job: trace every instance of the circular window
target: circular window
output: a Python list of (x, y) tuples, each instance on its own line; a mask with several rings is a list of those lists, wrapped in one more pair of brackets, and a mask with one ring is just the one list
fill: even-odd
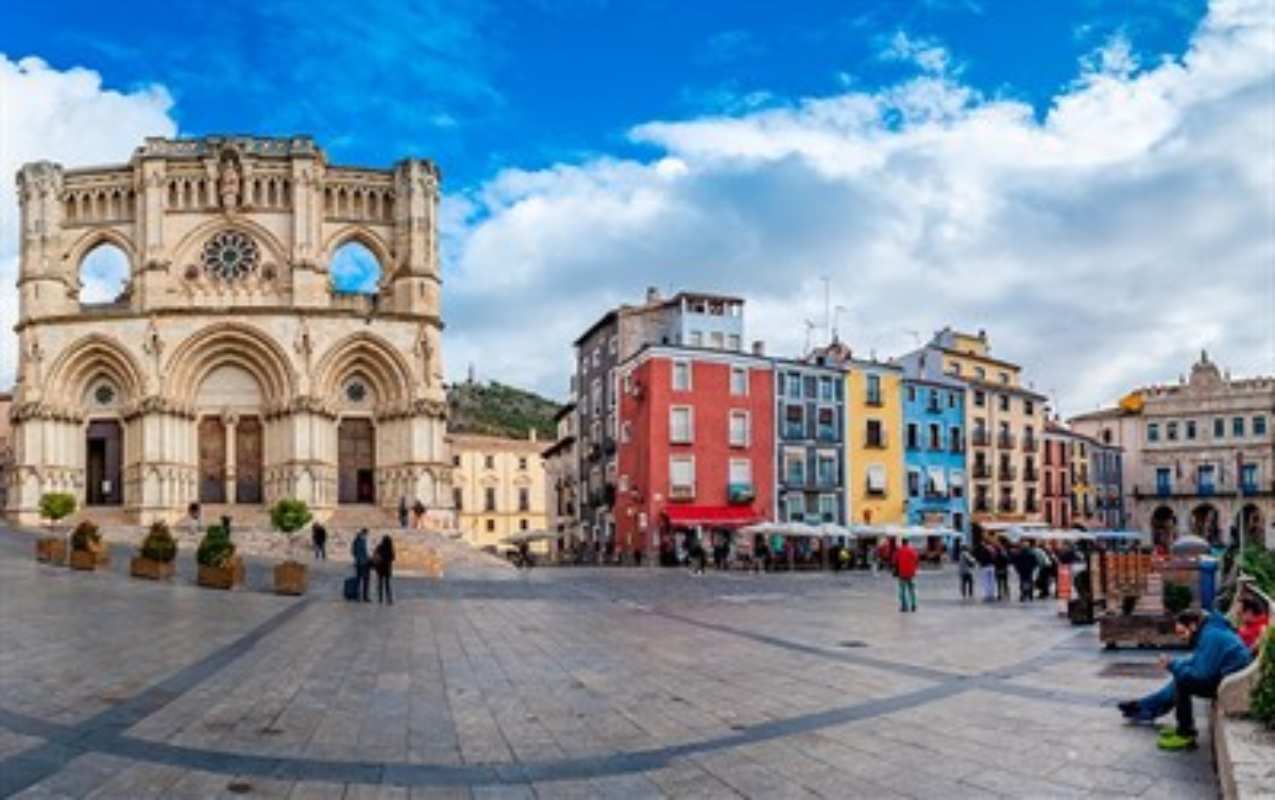
[(249, 236), (237, 231), (223, 231), (212, 236), (204, 245), (201, 258), (204, 270), (213, 278), (229, 282), (243, 278), (256, 269), (259, 259), (259, 251), (257, 245)]
[(108, 405), (114, 401), (115, 397), (115, 391), (110, 385), (102, 384), (97, 387), (94, 393), (94, 398), (99, 405)]
[(350, 383), (346, 389), (347, 398), (352, 402), (359, 403), (363, 401), (367, 395), (367, 389), (363, 383), (356, 381)]

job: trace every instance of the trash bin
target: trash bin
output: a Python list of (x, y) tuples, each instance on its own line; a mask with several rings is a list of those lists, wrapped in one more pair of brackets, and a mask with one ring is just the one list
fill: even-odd
[(1203, 557), (1199, 563), (1200, 608), (1204, 610), (1213, 610), (1216, 599), (1216, 579), (1218, 562), (1215, 558)]

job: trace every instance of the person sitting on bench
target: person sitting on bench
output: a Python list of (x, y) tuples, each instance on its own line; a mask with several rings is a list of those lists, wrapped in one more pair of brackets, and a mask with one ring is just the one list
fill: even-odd
[(1150, 722), (1174, 708), (1177, 726), (1163, 729), (1158, 744), (1164, 750), (1182, 750), (1194, 747), (1197, 735), (1192, 704), (1194, 697), (1215, 697), (1218, 686), (1223, 678), (1248, 666), (1251, 658), (1249, 650), (1223, 615), (1189, 610), (1177, 615), (1175, 633), (1193, 647), (1190, 657), (1171, 659), (1161, 655), (1160, 664), (1171, 673), (1172, 679), (1160, 690), (1141, 699), (1122, 702), (1118, 706), (1123, 715), (1130, 720)]
[(1238, 631), (1239, 636), (1256, 658), (1262, 636), (1269, 624), (1269, 612), (1264, 601), (1260, 598), (1250, 595), (1246, 595), (1241, 598), (1240, 605), (1240, 623)]

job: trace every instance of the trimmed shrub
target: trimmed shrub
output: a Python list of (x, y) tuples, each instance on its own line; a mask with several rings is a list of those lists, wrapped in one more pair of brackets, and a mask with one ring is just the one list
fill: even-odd
[(100, 543), (101, 538), (98, 526), (90, 521), (86, 520), (78, 523), (71, 536), (71, 545), (73, 550), (82, 552), (91, 550), (96, 545)]
[(1253, 717), (1270, 730), (1275, 730), (1275, 627), (1268, 627), (1262, 644), (1263, 662), (1259, 678), (1251, 699), (1251, 712)]
[(77, 504), (73, 494), (61, 492), (50, 492), (41, 496), (39, 503), (39, 509), (41, 516), (55, 522), (68, 516), (74, 512)]
[(167, 524), (162, 521), (156, 521), (151, 526), (139, 549), (140, 555), (144, 558), (163, 563), (169, 563), (175, 559), (177, 552), (177, 543), (171, 533)]
[(271, 524), (277, 530), (290, 536), (310, 522), (312, 517), (305, 500), (284, 498), (277, 501), (270, 511)]
[(235, 546), (225, 528), (220, 525), (210, 525), (199, 545), (196, 556), (198, 565), (210, 567), (224, 567), (230, 562), (235, 553)]

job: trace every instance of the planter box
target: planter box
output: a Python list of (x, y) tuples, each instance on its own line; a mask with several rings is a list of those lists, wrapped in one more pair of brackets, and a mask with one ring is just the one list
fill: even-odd
[(1169, 614), (1156, 615), (1108, 613), (1099, 618), (1099, 639), (1109, 648), (1114, 648), (1121, 644), (1129, 644), (1140, 647), (1181, 648), (1185, 645), (1175, 634), (1175, 617)]
[(197, 584), (203, 587), (228, 590), (243, 583), (244, 577), (244, 565), (241, 557), (235, 555), (227, 565), (220, 567), (214, 567), (199, 565), (197, 571)]
[(175, 571), (173, 562), (162, 562), (139, 556), (130, 560), (130, 574), (134, 577), (152, 580), (162, 580), (171, 578)]
[(284, 595), (302, 595), (308, 590), (308, 574), (307, 567), (299, 562), (291, 561), (286, 561), (274, 567), (274, 584), (276, 593)]
[(67, 557), (67, 548), (65, 539), (61, 537), (42, 537), (36, 540), (35, 551), (37, 561), (59, 565), (65, 564)]
[(90, 550), (93, 554), (97, 565), (102, 567), (110, 564), (110, 551), (105, 541), (101, 540), (95, 544), (90, 544)]
[(83, 571), (94, 571), (98, 563), (96, 555), (92, 551), (72, 550), (69, 557), (69, 565), (71, 569)]

